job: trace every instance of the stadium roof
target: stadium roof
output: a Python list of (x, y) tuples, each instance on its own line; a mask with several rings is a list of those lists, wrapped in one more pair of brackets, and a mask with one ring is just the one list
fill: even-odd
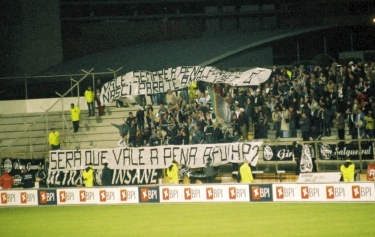
[[(337, 27), (344, 25), (327, 25), (318, 27), (303, 29), (278, 30), (253, 33), (235, 34), (229, 34), (224, 36), (197, 38), (192, 39), (167, 41), (127, 46), (90, 55), (63, 63), (63, 64), (53, 67), (43, 73), (45, 75), (53, 75), (82, 73), (81, 69), (88, 70), (94, 67), (94, 72), (105, 72), (122, 68), (119, 72), (120, 75), (130, 71), (139, 70), (145, 70), (154, 71), (166, 68), (181, 66), (210, 65), (215, 66), (215, 63), (221, 62), (229, 57), (250, 49), (281, 39), (300, 35), (305, 33)], [(253, 66), (266, 66), (264, 65), (250, 65)]]

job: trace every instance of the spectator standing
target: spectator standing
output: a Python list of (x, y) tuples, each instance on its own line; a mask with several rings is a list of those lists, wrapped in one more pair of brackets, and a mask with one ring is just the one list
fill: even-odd
[(215, 183), (215, 174), (214, 167), (212, 165), (212, 159), (210, 158), (208, 158), (204, 168), (204, 172), (206, 179), (206, 183)]
[(158, 111), (159, 123), (159, 124), (163, 123), (160, 121), (163, 121), (165, 119), (165, 115), (168, 111), (164, 106), (163, 102), (162, 104), (161, 102), (160, 107)]
[(36, 174), (36, 182), (40, 183), (39, 184), (39, 188), (45, 188), (47, 187), (46, 183), (46, 179), (47, 177), (46, 173), (43, 169), (42, 165), (40, 165), (42, 164), (38, 165), (38, 170)]
[(14, 178), (10, 175), (9, 174), (6, 170), (3, 175), (0, 178), (0, 187), (2, 187), (2, 189), (11, 189), (14, 183)]
[(199, 124), (195, 124), (194, 127), (194, 133), (192, 137), (192, 144), (201, 144), (204, 140), (204, 134), (200, 128), (200, 125)]
[(220, 142), (223, 138), (223, 134), (221, 129), (219, 127), (219, 123), (217, 122), (213, 124), (213, 128), (212, 139), (213, 143), (220, 143)]
[(71, 103), (71, 109), (70, 109), (72, 124), (73, 122), (74, 133), (78, 132), (79, 126), (80, 114), (81, 112), (78, 106), (75, 106), (74, 103)]
[(364, 118), (364, 113), (363, 113), (361, 108), (359, 106), (357, 109), (357, 113), (355, 119), (355, 126), (357, 129), (357, 133), (359, 138), (362, 138), (365, 134), (365, 128), (366, 126)]
[(177, 99), (175, 93), (173, 92), (169, 89), (168, 89), (166, 94), (165, 97), (165, 101), (167, 105), (174, 105), (176, 103)]
[(251, 169), (249, 165), (249, 161), (247, 160), (246, 159), (242, 165), (241, 165), (240, 169), (241, 183), (252, 183), (253, 179), (252, 172), (251, 174)]
[(295, 141), (294, 141), (292, 145), (293, 149), (293, 153), (294, 159), (296, 162), (296, 170), (295, 168), (296, 175), (299, 175), (300, 173), (300, 164), (302, 152), (302, 145)]
[(222, 129), (223, 139), (222, 137), (221, 143), (228, 143), (233, 142), (233, 138), (230, 132), (227, 128), (227, 126), (223, 126)]
[(105, 109), (105, 105), (102, 105), (101, 101), (100, 100), (100, 89), (96, 89), (95, 99), (97, 104), (98, 110), (98, 114), (99, 116), (103, 116), (105, 114), (104, 109)]
[(344, 140), (345, 138), (345, 119), (343, 114), (338, 112), (336, 112), (336, 122), (338, 134), (338, 137), (340, 140)]
[(129, 146), (135, 147), (136, 143), (137, 129), (137, 124), (136, 120), (132, 120), (132, 123), (129, 130), (129, 142), (128, 140)]
[(85, 170), (83, 172), (82, 177), (84, 181), (85, 187), (93, 187), (94, 185), (94, 171), (92, 167), (93, 164), (91, 163), (89, 163)]
[(102, 182), (102, 186), (110, 186), (111, 184), (111, 179), (112, 179), (111, 175), (111, 171), (108, 167), (108, 163), (106, 162), (102, 164), (104, 165), (104, 167), (102, 171), (101, 178)]
[(122, 123), (121, 125), (117, 125), (112, 123), (111, 124), (118, 129), (119, 133), (120, 136), (123, 141), (123, 144), (127, 145), (127, 137), (129, 130), (129, 125), (127, 123), (123, 122)]
[(95, 95), (93, 91), (92, 90), (91, 86), (90, 85), (84, 93), (84, 96), (86, 100), (88, 108), (88, 117), (92, 116), (93, 118), (94, 114), (94, 103)]
[(307, 116), (305, 112), (303, 112), (299, 121), (299, 123), (302, 134), (303, 141), (309, 141), (310, 122), (310, 118), (308, 117)]
[(347, 116), (347, 118), (349, 129), (349, 135), (351, 135), (352, 139), (357, 139), (358, 137), (357, 128), (356, 130), (355, 123), (355, 113), (354, 115), (350, 109), (349, 108), (346, 112)]
[(59, 150), (60, 148), (60, 136), (59, 132), (54, 129), (56, 128), (51, 128), (51, 131), (49, 135), (49, 143), (51, 147), (51, 150)]
[(249, 98), (247, 98), (246, 102), (247, 102), (245, 106), (245, 113), (248, 117), (248, 125), (249, 123), (248, 130), (251, 131), (252, 131), (253, 120), (252, 117), (254, 113), (255, 108), (253, 104), (252, 105), (252, 100)]
[(283, 111), (281, 113), (282, 120), (281, 121), (281, 137), (286, 138), (290, 136), (289, 125), (290, 118), (289, 115), (289, 111), (285, 108), (287, 107), (283, 107)]
[(267, 118), (264, 114), (262, 110), (260, 110), (259, 113), (258, 119), (258, 123), (257, 123), (259, 127), (259, 137), (255, 137), (257, 138), (261, 138), (266, 139), (268, 138), (268, 130), (267, 132), (268, 127), (268, 123)]
[(27, 170), (29, 169), (25, 169), (24, 168), (23, 173), (21, 180), (21, 183), (23, 183), (23, 187), (24, 189), (29, 188), (33, 188), (34, 186), (34, 182), (33, 175)]
[(373, 114), (372, 110), (368, 110), (368, 114), (367, 115), (366, 114), (364, 118), (366, 125), (366, 134), (367, 138), (374, 138), (374, 121)]
[(136, 119), (136, 117), (134, 117), (132, 112), (129, 112), (129, 117), (126, 118), (125, 121), (130, 127), (132, 125), (132, 121)]
[(295, 138), (293, 137), (297, 137), (297, 114), (294, 108), (293, 107), (289, 107), (289, 123), (290, 137)]
[(138, 125), (138, 130), (139, 128), (142, 132), (144, 131), (145, 117), (144, 110), (143, 108), (139, 108), (139, 109), (136, 114), (137, 123)]
[(243, 108), (240, 108), (240, 113), (238, 119), (238, 123), (242, 136), (243, 141), (247, 141), (248, 135), (248, 117), (245, 112)]
[(150, 129), (154, 127), (154, 123), (155, 117), (154, 118), (153, 108), (151, 104), (148, 104), (146, 110), (146, 120), (147, 124)]
[(354, 163), (350, 160), (350, 157), (346, 157), (346, 159), (345, 163), (340, 166), (340, 170), (342, 174), (344, 183), (345, 182), (352, 182), (354, 181), (355, 167)]
[(179, 172), (178, 163), (174, 160), (173, 160), (171, 165), (167, 170), (167, 174), (169, 181), (170, 184), (178, 184), (179, 182)]
[(276, 138), (282, 137), (281, 136), (281, 122), (282, 118), (281, 111), (279, 107), (276, 107), (272, 114), (272, 121), (274, 122), (274, 126), (276, 131)]

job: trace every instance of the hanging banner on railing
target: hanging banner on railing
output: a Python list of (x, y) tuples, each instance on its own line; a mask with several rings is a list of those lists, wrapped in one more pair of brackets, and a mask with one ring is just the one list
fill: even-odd
[(129, 72), (103, 85), (100, 97), (103, 104), (107, 104), (117, 99), (127, 96), (154, 94), (167, 92), (168, 88), (173, 91), (188, 87), (193, 81), (202, 81), (210, 83), (225, 83), (237, 86), (247, 86), (258, 85), (268, 79), (271, 73), (271, 69), (260, 68), (256, 68), (240, 73), (234, 73), (221, 70), (213, 67), (199, 66), (188, 66), (182, 67), (170, 68), (152, 72), (146, 71), (135, 71)]
[[(340, 146), (341, 145), (331, 144), (319, 144), (319, 146), (320, 158), (324, 160), (331, 160), (344, 159), (349, 156), (351, 160), (359, 160), (360, 158), (359, 153), (360, 155), (359, 145), (358, 147), (358, 142), (352, 142), (354, 143), (350, 143)], [(361, 145), (362, 160), (372, 160), (374, 159), (373, 152), (373, 147), (371, 142), (362, 142)]]
[(218, 165), (228, 163), (240, 163), (248, 159), (254, 167), (257, 163), (259, 150), (263, 142), (247, 142), (245, 143), (209, 144), (190, 145), (180, 146), (168, 146), (146, 147), (132, 148), (124, 147), (109, 149), (93, 149), (71, 150), (62, 150), (50, 151), (49, 162), (49, 172), (54, 171), (83, 170), (91, 161), (94, 169), (101, 169), (104, 163), (108, 163), (108, 167), (112, 169), (161, 169), (169, 167), (174, 159), (181, 164), (185, 165), (191, 168), (197, 168), (204, 167), (208, 158), (211, 158), (214, 165)]
[(27, 159), (7, 158), (3, 158), (2, 163), (3, 170), (8, 172), (14, 179), (14, 183), (13, 187), (22, 187), (21, 179), (23, 173), (23, 169), (28, 169), (29, 173), (33, 175), (34, 177), (38, 170), (38, 165), (42, 165), (43, 170), (45, 167), (45, 160), (43, 159)]

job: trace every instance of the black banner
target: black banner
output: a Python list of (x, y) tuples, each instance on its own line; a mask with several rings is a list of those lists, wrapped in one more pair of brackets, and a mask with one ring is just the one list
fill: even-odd
[(43, 170), (45, 167), (45, 160), (43, 159), (27, 159), (7, 158), (3, 158), (2, 160), (2, 164), (3, 170), (8, 172), (14, 179), (14, 183), (13, 187), (22, 187), (21, 181), (23, 169), (27, 168), (31, 174), (35, 177), (35, 175), (38, 169), (38, 165), (42, 165)]
[[(324, 160), (331, 160), (344, 159), (348, 156), (349, 156), (351, 160), (359, 160), (360, 158), (359, 153), (360, 155), (358, 143), (354, 142), (355, 143), (343, 144), (319, 144), (319, 146), (320, 158)], [(362, 142), (361, 145), (362, 160), (372, 160), (374, 159), (373, 152), (373, 147), (371, 142)]]

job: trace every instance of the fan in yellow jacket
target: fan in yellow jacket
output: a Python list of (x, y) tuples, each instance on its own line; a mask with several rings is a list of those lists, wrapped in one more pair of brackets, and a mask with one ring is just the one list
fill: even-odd
[(179, 182), (179, 172), (178, 163), (176, 161), (172, 161), (172, 165), (167, 169), (167, 175), (169, 179), (169, 183), (174, 184), (178, 184)]
[(53, 128), (51, 128), (51, 131), (49, 135), (49, 143), (51, 147), (51, 150), (56, 150), (60, 149), (60, 135), (58, 131), (57, 131)]
[(94, 116), (94, 110), (95, 112), (94, 104), (95, 94), (92, 90), (91, 86), (89, 86), (85, 92), (84, 95), (87, 103), (88, 109), (88, 117), (93, 116)]
[(350, 157), (347, 157), (345, 163), (341, 165), (340, 170), (343, 176), (344, 183), (345, 182), (352, 182), (354, 181), (355, 167), (354, 163), (350, 160)]
[(250, 166), (249, 165), (249, 161), (247, 160), (246, 159), (242, 165), (241, 165), (240, 169), (241, 183), (251, 183), (253, 180), (253, 178)]
[(78, 132), (80, 116), (81, 111), (80, 110), (77, 106), (74, 105), (74, 103), (71, 103), (71, 107), (70, 111), (71, 115), (71, 119), (73, 123), (74, 132)]
[(89, 163), (88, 166), (83, 172), (82, 176), (84, 181), (85, 187), (93, 187), (94, 183), (94, 171), (92, 167), (92, 163)]

